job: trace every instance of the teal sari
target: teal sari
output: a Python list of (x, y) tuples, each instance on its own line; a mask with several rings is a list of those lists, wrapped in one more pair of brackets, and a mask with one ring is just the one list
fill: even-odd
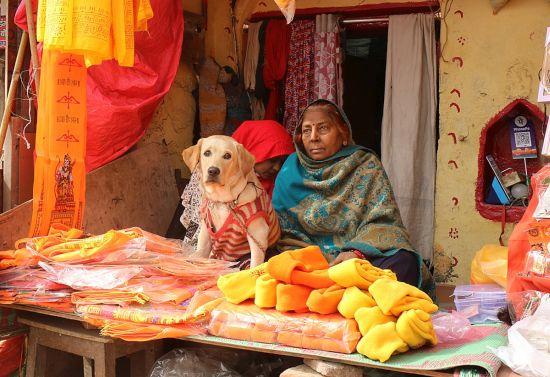
[[(310, 245), (319, 245), (326, 256), (332, 261), (341, 251), (358, 250), (368, 258), (391, 256), (401, 250), (411, 251), (417, 255), (420, 268), (421, 259), (410, 244), (407, 232), (403, 225), (390, 183), (378, 157), (367, 149), (357, 145), (345, 147), (328, 159), (321, 161), (316, 161), (308, 157), (297, 145), (297, 152), (289, 156), (277, 177), (273, 197), (273, 205), (279, 217), (282, 233), (281, 248), (286, 249), (292, 247)], [(346, 115), (340, 110), (343, 118), (347, 123)]]

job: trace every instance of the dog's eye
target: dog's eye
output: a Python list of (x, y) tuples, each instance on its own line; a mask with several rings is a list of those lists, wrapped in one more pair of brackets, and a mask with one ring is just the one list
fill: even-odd
[(223, 156), (223, 158), (228, 160), (231, 159), (231, 154), (229, 153), (225, 153)]
[(206, 150), (203, 154), (206, 158), (207, 157), (211, 156), (211, 152), (210, 150)]

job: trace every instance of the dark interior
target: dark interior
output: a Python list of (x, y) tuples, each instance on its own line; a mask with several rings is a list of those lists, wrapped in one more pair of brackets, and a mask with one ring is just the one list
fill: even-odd
[(381, 128), (384, 100), (387, 40), (387, 30), (351, 32), (346, 39), (342, 41), (345, 56), (343, 67), (344, 89), (344, 110), (348, 116), (352, 126), (353, 136), (355, 143), (370, 148), (380, 156)]

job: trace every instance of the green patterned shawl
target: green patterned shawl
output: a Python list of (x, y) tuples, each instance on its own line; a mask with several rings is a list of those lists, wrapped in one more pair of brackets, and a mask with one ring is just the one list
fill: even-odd
[[(327, 160), (319, 161), (312, 160), (297, 146), (297, 152), (289, 156), (277, 177), (273, 197), (273, 205), (279, 217), (283, 235), (283, 245), (302, 246), (309, 244), (319, 245), (327, 257), (332, 259), (342, 251), (354, 249), (359, 250), (368, 257), (389, 256), (400, 250), (414, 251), (410, 243), (392, 192), (391, 186), (380, 161), (373, 153), (361, 146), (352, 145), (344, 148)], [(347, 121), (345, 114), (340, 110), (343, 117)]]

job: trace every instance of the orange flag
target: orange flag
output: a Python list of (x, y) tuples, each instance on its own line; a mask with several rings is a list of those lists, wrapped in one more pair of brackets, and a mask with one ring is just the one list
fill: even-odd
[(81, 228), (85, 198), (86, 112), (86, 68), (82, 56), (48, 49), (44, 49), (41, 64), (41, 76), (36, 144), (36, 157), (33, 196), (33, 212), (30, 232), (30, 236), (47, 235), (52, 224), (62, 224), (72, 228)]

